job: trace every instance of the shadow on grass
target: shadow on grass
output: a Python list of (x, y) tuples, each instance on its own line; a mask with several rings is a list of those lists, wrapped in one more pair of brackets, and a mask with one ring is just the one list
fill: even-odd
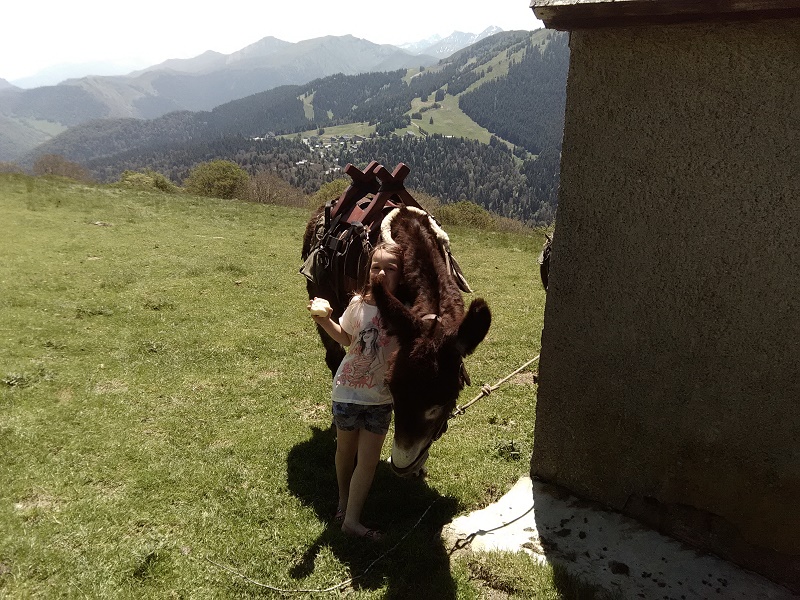
[(434, 598), (446, 600), (456, 598), (456, 585), (451, 575), (449, 557), (440, 536), (441, 529), (458, 511), (458, 503), (455, 498), (445, 497), (428, 487), (424, 480), (404, 479), (395, 476), (385, 462), (380, 463), (362, 517), (364, 523), (385, 532), (386, 537), (377, 544), (346, 537), (332, 521), (338, 497), (334, 463), (335, 451), (335, 430), (313, 427), (312, 438), (293, 447), (288, 454), (288, 487), (290, 492), (315, 511), (319, 519), (330, 524), (306, 551), (300, 561), (291, 567), (290, 574), (297, 580), (313, 574), (316, 559), (322, 548), (328, 547), (343, 564), (347, 565), (352, 577), (357, 578), (352, 584), (354, 589), (375, 590), (386, 587), (384, 598)]

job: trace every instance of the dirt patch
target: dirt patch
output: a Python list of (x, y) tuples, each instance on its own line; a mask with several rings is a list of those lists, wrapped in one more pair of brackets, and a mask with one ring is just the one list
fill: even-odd
[(13, 505), (14, 510), (24, 521), (32, 521), (49, 514), (60, 511), (60, 509), (56, 500), (49, 496), (43, 494), (41, 495), (31, 495), (21, 499)]
[(99, 395), (102, 394), (117, 394), (126, 393), (128, 390), (128, 386), (126, 382), (121, 380), (114, 379), (110, 380), (99, 382), (94, 386), (94, 393)]
[(296, 406), (295, 409), (302, 421), (306, 423), (319, 423), (322, 421), (331, 419), (330, 405), (326, 403), (317, 403), (310, 405)]
[(510, 381), (511, 384), (517, 385), (532, 386), (538, 384), (538, 372), (524, 372), (514, 376)]

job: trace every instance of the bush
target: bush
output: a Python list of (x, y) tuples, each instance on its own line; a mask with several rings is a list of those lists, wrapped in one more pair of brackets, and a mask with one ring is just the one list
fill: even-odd
[(228, 199), (245, 197), (247, 184), (249, 179), (248, 175), (238, 164), (225, 160), (215, 160), (202, 163), (193, 168), (183, 185), (188, 193), (201, 196)]
[(156, 190), (168, 193), (173, 193), (177, 192), (179, 188), (174, 184), (164, 175), (150, 169), (140, 172), (127, 170), (122, 173), (119, 183), (123, 186), (140, 189)]
[(253, 202), (259, 203), (301, 207), (307, 205), (307, 196), (300, 190), (292, 186), (276, 174), (265, 171), (260, 171), (248, 180), (244, 199)]
[(14, 163), (0, 161), (0, 173), (13, 174), (23, 174), (24, 172), (22, 168), (18, 165)]
[(77, 163), (67, 160), (63, 156), (55, 154), (44, 154), (35, 161), (32, 170), (34, 175), (39, 176), (53, 176), (64, 177), (82, 182), (91, 182), (92, 178), (84, 167)]
[(328, 201), (339, 197), (349, 186), (352, 182), (350, 177), (336, 179), (322, 185), (319, 190), (310, 197), (307, 205), (314, 210)]
[(444, 227), (451, 226), (469, 226), (481, 229), (492, 229), (496, 222), (496, 217), (482, 207), (470, 201), (462, 201), (451, 204), (441, 205), (433, 214)]
[(440, 206), (440, 200), (436, 197), (420, 191), (408, 189), (408, 191), (417, 202), (428, 212), (435, 215)]

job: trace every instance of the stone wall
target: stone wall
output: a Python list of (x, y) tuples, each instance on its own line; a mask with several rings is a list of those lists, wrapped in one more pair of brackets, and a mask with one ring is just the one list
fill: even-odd
[(588, 29), (572, 31), (560, 193), (543, 336), (532, 474), (644, 519), (677, 536), (714, 551), (800, 591), (800, 181), (800, 18), (750, 22)]

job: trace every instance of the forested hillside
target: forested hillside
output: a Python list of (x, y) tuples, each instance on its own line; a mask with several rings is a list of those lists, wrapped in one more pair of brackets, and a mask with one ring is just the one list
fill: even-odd
[[(521, 163), (506, 145), (495, 138), (489, 145), (465, 138), (449, 138), (437, 134), (426, 137), (394, 136), (366, 140), (357, 147), (345, 147), (332, 159), (341, 167), (351, 162), (362, 167), (372, 160), (377, 160), (391, 169), (399, 162), (404, 162), (412, 169), (406, 181), (408, 186), (438, 197), (445, 202), (470, 200), (498, 214), (537, 224), (548, 224), (554, 218), (558, 164), (557, 153), (551, 161), (544, 154), (537, 160), (531, 159)], [(137, 170), (150, 169), (164, 174), (173, 181), (183, 181), (193, 166), (223, 156), (237, 163), (253, 175), (262, 170), (275, 172), (292, 185), (312, 194), (324, 183), (341, 176), (341, 169), (332, 170), (320, 162), (308, 161), (312, 154), (307, 144), (296, 138), (254, 140), (242, 137), (226, 137), (211, 141), (193, 144), (177, 143), (152, 149), (139, 149), (120, 154), (111, 159), (98, 159), (87, 163), (88, 168), (101, 180), (114, 181), (125, 168), (135, 164)]]
[(393, 166), (402, 161), (412, 169), (406, 181), (408, 186), (449, 201), (470, 200), (500, 215), (537, 223), (548, 223), (553, 219), (555, 206), (551, 195), (533, 188), (508, 147), (495, 139), (490, 145), (463, 138), (447, 138), (437, 134), (423, 138), (409, 136), (371, 139), (362, 144), (354, 155), (356, 164), (377, 160), (382, 164)]
[[(535, 44), (529, 39), (523, 58), (511, 65), (507, 76), (481, 86), (459, 97), (459, 106), (466, 114), (498, 136), (537, 155), (544, 150), (560, 147), (563, 124), (563, 113), (566, 96), (566, 80), (569, 56), (567, 36), (557, 36), (545, 43)], [(513, 119), (511, 115), (524, 118)]]

